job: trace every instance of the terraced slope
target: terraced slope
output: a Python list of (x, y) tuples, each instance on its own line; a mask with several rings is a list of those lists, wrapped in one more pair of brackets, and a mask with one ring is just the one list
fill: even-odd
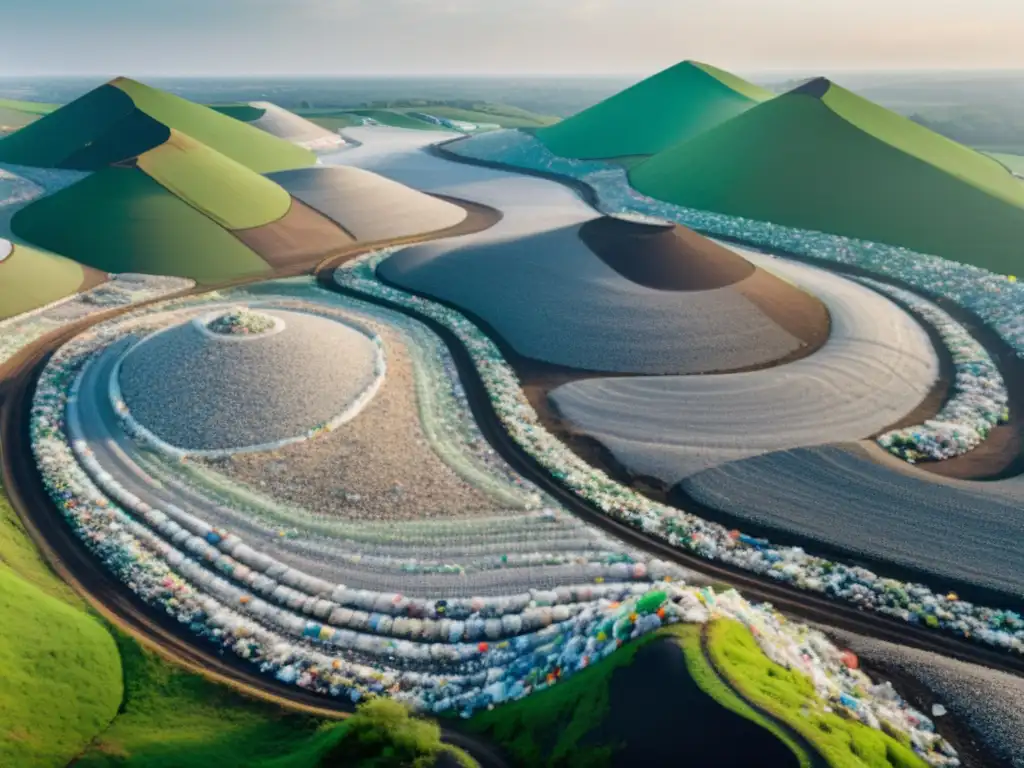
[(0, 564), (0, 615), (17, 618), (0, 623), (0, 672), (5, 682), (0, 698), (0, 764), (33, 768), (66, 764), (106, 727), (117, 713), (122, 687), (117, 651), (112, 638), (97, 619), (70, 606), (20, 578), (6, 565)]
[(95, 268), (111, 272), (138, 272), (189, 277), (201, 282), (212, 282), (270, 271), (268, 265), (255, 253), (210, 218), (177, 197), (139, 169), (110, 167), (99, 171), (55, 194), (38, 200), (17, 213), (12, 220), (12, 229), (21, 238)]
[(208, 216), (226, 229), (243, 229), (261, 226), (280, 219), (288, 212), (292, 198), (282, 187), (241, 164), (182, 133), (173, 130), (167, 142), (139, 156), (137, 163), (139, 168), (179, 198)]
[(536, 135), (553, 153), (566, 157), (591, 159), (655, 154), (718, 125), (771, 98), (771, 93), (719, 69), (698, 62), (684, 61), (564, 121), (538, 131)]
[(993, 159), (945, 138), (821, 78), (759, 106), (702, 135), (693, 138), (634, 167), (629, 174), (633, 186), (644, 194), (679, 205), (902, 246), (1003, 273), (1018, 273), (1021, 262), (1020, 245), (1024, 232), (1024, 186)]
[[(86, 269), (69, 259), (22, 245), (16, 245), (7, 257), (0, 261), (0, 321), (50, 303), (76, 292), (87, 279)], [(0, 246), (7, 241), (0, 240)]]

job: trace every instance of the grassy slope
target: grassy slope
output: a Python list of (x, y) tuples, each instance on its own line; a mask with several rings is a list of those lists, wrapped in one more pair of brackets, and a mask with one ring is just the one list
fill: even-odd
[(609, 690), (612, 676), (617, 669), (629, 666), (637, 653), (644, 645), (659, 637), (661, 633), (652, 633), (628, 644), (616, 653), (548, 689), (490, 711), (480, 713), (468, 721), (468, 728), (501, 746), (516, 760), (516, 764), (534, 766), (563, 764), (582, 766), (607, 764), (611, 756), (611, 748), (604, 745), (583, 745), (585, 737), (599, 726), (610, 710)]
[(264, 225), (282, 218), (291, 207), (291, 197), (283, 188), (228, 157), (176, 131), (172, 131), (171, 138), (165, 143), (138, 157), (138, 167), (181, 199), (202, 212), (227, 229), (245, 229)]
[[(537, 135), (553, 153), (566, 157), (597, 158), (655, 154), (744, 112), (759, 103), (752, 96), (767, 100), (772, 94), (724, 73), (720, 73), (730, 84), (719, 79), (718, 70), (690, 62), (683, 62), (648, 79), (566, 120), (538, 131)], [(739, 92), (729, 85), (742, 85), (744, 92)]]
[[(76, 763), (79, 768), (207, 768), (211, 766), (245, 766), (249, 768), (315, 768), (319, 766), (373, 765), (372, 759), (389, 746), (403, 744), (422, 754), (441, 749), (436, 725), (409, 717), (401, 706), (384, 699), (360, 709), (360, 715), (344, 721), (322, 721), (308, 716), (288, 714), (271, 705), (244, 698), (230, 690), (168, 665), (127, 637), (117, 637), (128, 683), (122, 712)], [(451, 750), (461, 765), (471, 768), (477, 764), (460, 750)], [(365, 738), (366, 732), (376, 730), (379, 738)]]
[(773, 722), (754, 709), (736, 694), (717, 674), (705, 658), (701, 645), (701, 625), (678, 625), (669, 629), (675, 636), (684, 652), (688, 670), (700, 689), (728, 710), (765, 728), (788, 747), (797, 756), (801, 768), (809, 768), (812, 763), (811, 757), (780, 728)]
[(176, 197), (138, 169), (106, 168), (51, 196), (42, 198), (18, 212), (13, 219), (12, 228), (19, 237), (98, 269), (113, 272), (139, 272), (191, 277), (200, 282), (212, 282), (270, 271), (268, 265), (227, 231)]
[(83, 601), (51, 572), (38, 554), (0, 488), (0, 681), (0, 764), (30, 768), (36, 766), (62, 766), (98, 734), (116, 714), (122, 691), (121, 669), (115, 645), (103, 626), (85, 610)]
[[(641, 192), (679, 205), (898, 245), (1006, 273), (1019, 273), (1017, 253), (1024, 230), (1024, 210), (997, 198), (968, 183), (859, 130), (815, 97), (790, 93), (766, 103), (706, 133), (654, 157), (630, 170), (631, 183)], [(993, 162), (983, 158), (1011, 184), (1017, 183)], [(865, 109), (864, 124), (877, 124), (876, 115)], [(906, 141), (892, 130), (886, 133), (893, 142)], [(953, 153), (959, 168), (961, 153)]]
[(749, 699), (788, 724), (813, 744), (833, 768), (926, 768), (927, 764), (906, 745), (881, 732), (859, 723), (826, 712), (819, 706), (807, 706), (815, 699), (814, 688), (809, 678), (795, 670), (788, 670), (773, 663), (761, 652), (749, 630), (735, 622), (718, 620), (710, 628), (710, 655), (719, 672)]
[(280, 768), (299, 768), (316, 765), (319, 755), (331, 747), (338, 737), (335, 724), (323, 725), (313, 718), (282, 714), (280, 709), (246, 699), (228, 689), (171, 666), (127, 637), (118, 634), (117, 640), (125, 670), (126, 688), (122, 712), (77, 764), (83, 768), (98, 768), (110, 766), (145, 766), (149, 768), (185, 768), (216, 765), (276, 766)]
[(156, 120), (183, 133), (259, 173), (265, 173), (313, 165), (317, 157), (311, 152), (209, 108), (125, 78), (119, 78), (112, 83), (128, 95), (138, 108)]
[(629, 666), (640, 649), (649, 642), (668, 637), (674, 639), (682, 648), (689, 673), (702, 691), (730, 711), (766, 729), (793, 751), (803, 768), (810, 765), (810, 758), (776, 726), (744, 702), (722, 683), (704, 659), (700, 644), (700, 626), (680, 624), (668, 627), (629, 644), (616, 653), (549, 689), (476, 716), (468, 722), (469, 728), (502, 746), (521, 765), (602, 765), (610, 763), (614, 750), (611, 745), (586, 745), (587, 735), (599, 728), (610, 711), (609, 693), (612, 677), (617, 670)]
[(0, 320), (40, 307), (76, 292), (85, 278), (80, 265), (69, 259), (22, 245), (15, 245), (11, 254), (0, 263)]
[(1007, 177), (1002, 166), (987, 155), (960, 144), (834, 84), (823, 98), (824, 103), (836, 114), (878, 139), (906, 153), (935, 166), (979, 189), (984, 190), (993, 196), (1017, 206), (1024, 206), (1024, 187)]
[[(22, 768), (59, 768), (79, 754), (76, 765), (90, 768), (198, 768), (244, 765), (254, 768), (317, 768), (323, 759), (347, 734), (349, 725), (285, 713), (271, 705), (256, 702), (171, 665), (122, 634), (110, 631), (89, 613), (84, 602), (47, 567), (0, 490), (0, 680), (0, 765)], [(475, 762), (459, 750), (452, 750), (462, 766), (473, 768)]]
[(127, 119), (135, 112), (135, 105), (124, 93), (115, 88), (105, 85), (95, 89), (61, 108), (44, 116), (0, 141), (0, 162), (4, 162), (43, 167), (59, 167), (77, 152), (114, 130), (120, 121)]
[(114, 718), (120, 702), (122, 685), (117, 650), (110, 635), (98, 620), (45, 593), (19, 577), (8, 567), (0, 565), (0, 613), (5, 619), (0, 625), (0, 732), (0, 764), (23, 767), (65, 765)]

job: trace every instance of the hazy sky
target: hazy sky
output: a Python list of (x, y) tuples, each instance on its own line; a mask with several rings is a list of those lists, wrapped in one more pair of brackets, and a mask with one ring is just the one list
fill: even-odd
[(783, 70), (834, 71), (876, 69), (985, 69), (1024, 68), (1024, 0), (0, 0), (0, 74), (170, 74), (408, 74), (473, 73), (644, 74), (691, 57), (743, 73)]

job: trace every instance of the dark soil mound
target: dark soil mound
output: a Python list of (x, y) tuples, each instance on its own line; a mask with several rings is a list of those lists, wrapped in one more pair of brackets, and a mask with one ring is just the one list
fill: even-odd
[(719, 768), (761, 766), (776, 768), (797, 768), (798, 762), (793, 752), (768, 731), (728, 710), (701, 691), (690, 676), (682, 650), (671, 639), (654, 641), (640, 650), (631, 666), (616, 671), (611, 682), (611, 710), (602, 733), (602, 743), (624, 745), (615, 753), (612, 763), (615, 767), (665, 766), (685, 764), (689, 768), (705, 766)]
[(697, 291), (710, 290), (732, 285), (750, 276), (756, 270), (753, 265), (738, 254), (689, 229), (670, 223), (650, 223), (608, 216), (588, 222), (580, 228), (580, 238), (610, 267), (630, 281), (656, 290)]

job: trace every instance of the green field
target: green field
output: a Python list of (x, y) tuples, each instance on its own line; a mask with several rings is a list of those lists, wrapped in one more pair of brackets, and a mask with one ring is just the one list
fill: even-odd
[(803, 92), (788, 92), (631, 169), (630, 183), (644, 194), (683, 206), (902, 246), (1004, 273), (1019, 273), (1019, 245), (1024, 234), (1024, 187), (993, 159), (948, 140), (833, 85), (821, 96)]
[(103, 730), (116, 714), (122, 693), (122, 674), (116, 647), (103, 625), (86, 611), (83, 601), (50, 571), (31, 542), (0, 488), (0, 678), (4, 681), (0, 688), (0, 765), (24, 768), (63, 766)]
[(995, 160), (1015, 174), (1024, 175), (1024, 155), (1017, 155), (1004, 153), (989, 152), (985, 153), (994, 158)]
[(259, 173), (266, 173), (309, 166), (315, 162), (316, 156), (311, 152), (209, 108), (125, 78), (119, 78), (111, 83), (129, 96), (140, 110), (162, 124), (181, 132)]
[(443, 118), (474, 123), (486, 123), (497, 124), (505, 128), (531, 128), (547, 126), (557, 122), (558, 118), (539, 115), (514, 107), (503, 105), (477, 104), (472, 109), (448, 106), (428, 106), (411, 110)]
[(203, 284), (269, 272), (269, 267), (261, 258), (215, 222), (178, 198), (140, 170), (132, 168), (106, 168), (55, 194), (36, 201), (17, 213), (12, 220), (12, 229), (20, 238), (107, 272), (135, 272), (190, 277)]
[(765, 657), (747, 628), (737, 622), (720, 620), (710, 626), (709, 651), (712, 661), (719, 672), (748, 699), (786, 723), (814, 745), (832, 768), (926, 768), (927, 763), (913, 752), (908, 743), (904, 744), (880, 731), (824, 710), (820, 703), (816, 704), (815, 689), (810, 679), (798, 671), (783, 668)]
[(261, 226), (282, 218), (291, 207), (291, 196), (280, 186), (226, 156), (174, 130), (167, 142), (145, 153), (138, 158), (138, 167), (168, 190), (227, 229), (244, 229)]
[(69, 259), (22, 245), (15, 245), (12, 253), (0, 263), (0, 320), (20, 314), (45, 305), (76, 292), (83, 282), (84, 274), (80, 265)]
[[(802, 768), (811, 765), (811, 758), (778, 727), (745, 703), (722, 682), (705, 660), (700, 643), (701, 625), (677, 624), (631, 642), (612, 655), (548, 689), (534, 693), (526, 698), (477, 715), (468, 722), (469, 728), (502, 746), (518, 766), (576, 766), (589, 768), (610, 765), (616, 760), (616, 754), (624, 745), (608, 741), (604, 730), (613, 711), (612, 692), (615, 675), (638, 676), (632, 669), (638, 653), (651, 642), (668, 640), (677, 644), (685, 657), (686, 673), (698, 688), (697, 697), (708, 696), (727, 711), (717, 710), (711, 701), (703, 700), (700, 712), (718, 711), (705, 725), (723, 724), (721, 718), (729, 719), (731, 713), (768, 732), (782, 743)], [(636, 701), (635, 706), (646, 709), (679, 706), (679, 700)], [(689, 737), (684, 728), (668, 737), (685, 744)], [(671, 682), (681, 694), (682, 682), (673, 677)], [(702, 727), (695, 717), (693, 727)], [(619, 755), (620, 762), (628, 757)]]
[(769, 92), (715, 68), (695, 62), (684, 62), (651, 77), (580, 113), (552, 126), (537, 131), (536, 136), (554, 153), (564, 157), (592, 159), (655, 154), (718, 125), (748, 110), (772, 96)]

